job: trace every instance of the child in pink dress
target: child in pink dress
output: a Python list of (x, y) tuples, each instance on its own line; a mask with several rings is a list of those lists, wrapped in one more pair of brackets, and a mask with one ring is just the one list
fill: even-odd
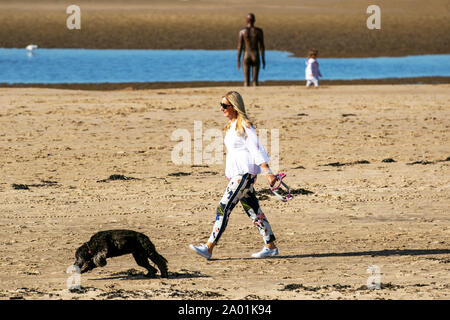
[(323, 77), (322, 76), (319, 69), (319, 64), (317, 61), (318, 50), (309, 50), (308, 58), (305, 62), (306, 66), (305, 72), (306, 86), (309, 87), (313, 83), (315, 87), (319, 87), (318, 86), (319, 77)]

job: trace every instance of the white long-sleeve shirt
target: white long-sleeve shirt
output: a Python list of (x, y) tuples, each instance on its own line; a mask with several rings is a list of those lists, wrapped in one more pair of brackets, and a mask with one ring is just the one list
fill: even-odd
[(270, 159), (266, 151), (258, 139), (255, 128), (253, 127), (248, 128), (244, 125), (246, 137), (242, 137), (237, 134), (236, 127), (236, 120), (234, 120), (227, 131), (224, 140), (227, 150), (225, 174), (227, 178), (232, 178), (237, 175), (241, 175), (247, 173), (254, 174), (258, 174), (262, 171), (259, 165), (269, 162)]
[(305, 61), (306, 68), (305, 69), (305, 79), (308, 80), (315, 80), (322, 76), (319, 69), (319, 64), (316, 59), (312, 58), (310, 58)]

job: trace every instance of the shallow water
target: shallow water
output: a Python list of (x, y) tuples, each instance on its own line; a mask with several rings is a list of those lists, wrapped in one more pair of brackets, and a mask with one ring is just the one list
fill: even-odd
[[(86, 83), (159, 82), (208, 81), (243, 81), (242, 71), (236, 68), (236, 50), (131, 50), (95, 49), (38, 49), (31, 53), (24, 49), (0, 49), (0, 83)], [(318, 58), (323, 79), (332, 80), (378, 79), (387, 78), (400, 78), (430, 76), (450, 76), (450, 55), (425, 55), (421, 56), (360, 58)], [(266, 51), (266, 69), (260, 71), (260, 81), (271, 80), (304, 80), (305, 58), (294, 58), (290, 52), (274, 51)]]

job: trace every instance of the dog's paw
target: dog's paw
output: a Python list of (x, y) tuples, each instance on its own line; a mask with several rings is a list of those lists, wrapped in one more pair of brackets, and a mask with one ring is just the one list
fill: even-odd
[(166, 269), (162, 269), (161, 271), (160, 269), (161, 277), (162, 278), (168, 278), (168, 270)]
[(156, 273), (147, 272), (149, 273), (145, 274), (145, 277), (148, 278), (156, 278)]

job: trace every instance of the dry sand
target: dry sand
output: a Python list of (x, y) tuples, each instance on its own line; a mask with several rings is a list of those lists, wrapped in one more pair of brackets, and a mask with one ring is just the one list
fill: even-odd
[[(280, 169), (288, 173), (287, 181), (297, 194), (290, 203), (282, 203), (270, 195), (260, 193), (262, 207), (272, 224), (280, 251), (277, 258), (259, 260), (250, 258), (251, 253), (262, 248), (262, 239), (239, 205), (233, 212), (227, 229), (211, 260), (207, 261), (195, 255), (187, 246), (207, 240), (215, 215), (215, 209), (225, 186), (224, 163), (205, 166), (175, 165), (171, 160), (171, 151), (177, 142), (170, 139), (174, 129), (187, 129), (193, 134), (194, 120), (202, 121), (203, 129), (221, 128), (226, 123), (218, 108), (219, 99), (230, 87), (139, 90), (89, 91), (25, 88), (0, 88), (0, 247), (0, 298), (51, 299), (313, 299), (450, 299), (450, 222), (449, 218), (450, 196), (450, 94), (449, 85), (367, 85), (322, 87), (308, 90), (302, 86), (239, 88), (258, 128), (280, 129)], [(74, 250), (97, 231), (117, 228), (132, 229), (146, 233), (169, 262), (170, 279), (144, 279), (144, 269), (137, 266), (130, 255), (109, 259), (106, 266), (81, 275), (82, 292), (68, 292), (66, 270), (74, 261)], [(381, 290), (367, 290), (367, 267), (377, 265), (381, 271)], [(113, 174), (122, 174), (139, 180), (99, 182)], [(15, 190), (11, 184), (28, 184), (30, 190)], [(267, 186), (262, 176), (255, 187), (261, 191)], [(347, 166), (324, 166), (336, 161)], [(396, 162), (382, 162), (390, 157)]]
[(381, 7), (381, 30), (369, 30), (365, 24), (369, 15), (365, 10), (374, 2), (357, 0), (276, 0), (184, 0), (134, 0), (120, 1), (116, 0), (76, 1), (81, 9), (81, 30), (68, 30), (66, 26), (68, 1), (59, 0), (36, 1), (32, 0), (0, 0), (0, 47), (10, 47), (23, 48), (33, 42), (44, 48), (96, 48), (179, 49), (236, 49), (238, 31), (245, 26), (245, 18), (248, 12), (256, 13), (256, 25), (264, 29), (266, 48), (270, 50), (284, 50), (292, 52), (299, 56), (305, 56), (311, 47), (319, 49), (322, 57), (400, 56), (405, 55), (450, 53), (450, 21), (448, 17), (450, 6), (449, 0), (395, 0), (379, 0), (375, 3)]

